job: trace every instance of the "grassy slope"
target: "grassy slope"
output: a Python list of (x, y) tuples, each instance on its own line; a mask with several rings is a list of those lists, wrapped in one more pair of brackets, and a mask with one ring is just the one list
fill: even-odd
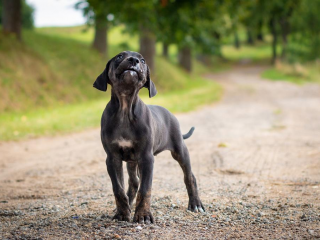
[[(24, 38), (25, 44), (21, 44), (13, 40), (1, 42), (0, 49), (0, 94), (4, 96), (0, 106), (0, 140), (15, 140), (44, 135), (53, 135), (63, 132), (73, 132), (88, 128), (99, 126), (101, 113), (110, 96), (109, 91), (105, 94), (92, 88), (92, 84), (96, 77), (103, 69), (108, 59), (103, 59), (90, 49), (90, 31), (81, 33), (82, 26), (73, 28), (52, 28), (40, 29), (35, 32), (24, 32)], [(196, 74), (189, 75), (175, 65), (157, 55), (156, 60), (156, 74), (152, 76), (159, 91), (159, 95), (151, 99), (147, 99), (147, 90), (142, 90), (141, 95), (145, 102), (164, 106), (174, 112), (181, 112), (193, 110), (201, 105), (210, 103), (220, 98), (222, 90), (219, 85), (211, 81), (206, 80), (200, 77), (198, 73), (210, 71), (196, 62)], [(116, 28), (109, 34), (110, 52), (110, 57), (123, 50), (119, 44), (125, 45), (135, 51), (137, 47), (137, 38), (121, 33), (121, 29)]]

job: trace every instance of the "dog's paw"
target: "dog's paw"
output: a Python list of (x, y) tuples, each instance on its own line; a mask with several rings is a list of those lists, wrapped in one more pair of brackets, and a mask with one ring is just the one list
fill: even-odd
[(192, 211), (193, 212), (205, 212), (205, 208), (204, 208), (202, 203), (198, 197), (197, 199), (195, 199), (189, 200), (188, 210)]
[(113, 217), (112, 219), (115, 219), (119, 221), (128, 221), (129, 223), (130, 219), (130, 213), (117, 212)]
[(133, 221), (134, 222), (136, 222), (142, 224), (147, 224), (154, 223), (154, 219), (150, 211), (137, 211), (134, 216)]

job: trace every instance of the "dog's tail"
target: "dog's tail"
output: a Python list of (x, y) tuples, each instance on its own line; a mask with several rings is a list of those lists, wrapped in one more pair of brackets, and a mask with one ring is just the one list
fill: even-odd
[(192, 132), (196, 129), (193, 127), (192, 127), (187, 134), (182, 135), (183, 137), (183, 139), (187, 139), (194, 133)]

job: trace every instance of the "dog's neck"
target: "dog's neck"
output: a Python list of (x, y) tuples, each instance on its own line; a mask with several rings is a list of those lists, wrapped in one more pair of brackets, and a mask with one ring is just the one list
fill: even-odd
[(113, 90), (111, 92), (111, 103), (114, 107), (115, 110), (116, 108), (116, 114), (120, 119), (120, 121), (125, 121), (130, 120), (128, 121), (133, 121), (135, 117), (135, 110), (137, 106), (140, 102), (141, 101), (138, 95), (139, 90), (135, 91), (131, 94), (129, 94), (119, 93)]

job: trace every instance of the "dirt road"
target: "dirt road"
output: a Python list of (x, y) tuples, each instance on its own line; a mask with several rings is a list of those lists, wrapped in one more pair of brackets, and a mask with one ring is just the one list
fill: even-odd
[(5, 239), (21, 238), (100, 239), (120, 238), (125, 239), (182, 239), (253, 238), (320, 238), (320, 86), (313, 84), (307, 84), (300, 86), (285, 82), (274, 82), (260, 79), (259, 74), (264, 69), (257, 67), (241, 67), (229, 72), (206, 76), (220, 82), (225, 90), (223, 99), (218, 103), (190, 113), (177, 115), (183, 132), (187, 132), (192, 125), (196, 127), (194, 135), (186, 141), (191, 156), (193, 171), (197, 178), (202, 200), (206, 208), (206, 213), (197, 214), (186, 211), (187, 197), (181, 169), (168, 152), (157, 155), (154, 173), (152, 210), (157, 224), (145, 225), (112, 221), (114, 202), (111, 185), (105, 166), (105, 155), (100, 142), (99, 129), (53, 138), (41, 138), (20, 142), (0, 143), (0, 238)]

